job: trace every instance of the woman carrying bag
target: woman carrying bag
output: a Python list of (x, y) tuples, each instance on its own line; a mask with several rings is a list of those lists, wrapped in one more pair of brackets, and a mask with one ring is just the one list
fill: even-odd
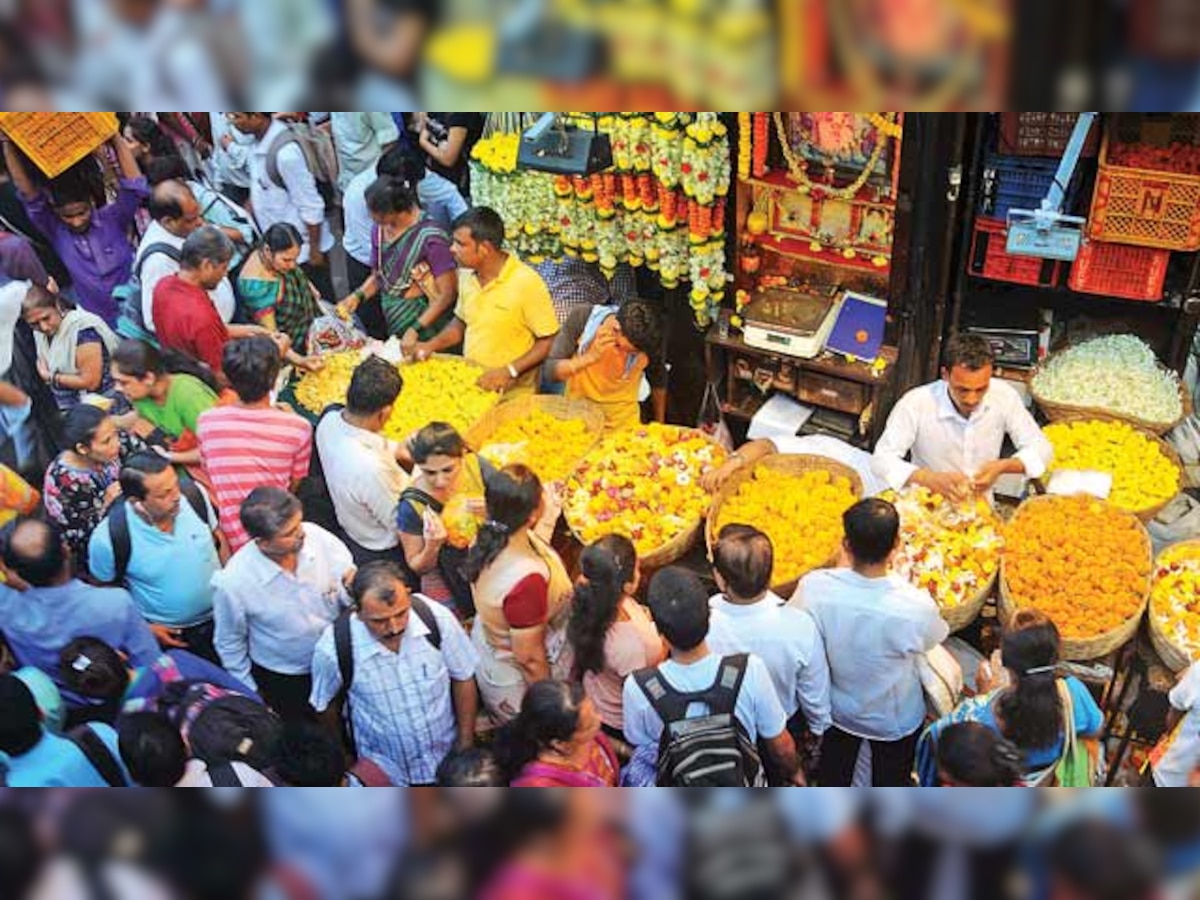
[(921, 786), (939, 785), (937, 763), (938, 739), (948, 726), (963, 722), (978, 722), (992, 729), (1016, 746), (1022, 755), (1022, 786), (1090, 787), (1099, 766), (1094, 744), (1087, 739), (1097, 736), (1103, 725), (1103, 714), (1085, 686), (1076, 677), (1059, 678), (1060, 638), (1057, 627), (1044, 615), (1031, 609), (1018, 612), (1004, 634), (1001, 651), (1005, 683), (961, 704), (954, 712), (929, 726), (918, 744), (917, 765)]

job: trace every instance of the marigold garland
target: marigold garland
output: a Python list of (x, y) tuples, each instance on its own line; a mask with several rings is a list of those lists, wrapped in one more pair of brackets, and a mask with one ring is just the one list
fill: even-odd
[[(715, 317), (727, 280), (724, 246), (725, 201), (732, 182), (729, 136), (717, 113), (621, 113), (601, 116), (597, 124), (614, 138), (614, 169), (589, 176), (558, 176), (516, 168), (519, 136), (506, 129), (487, 136), (471, 155), (479, 203), (496, 208), (508, 225), (509, 237), (516, 252), (527, 259), (571, 257), (598, 264), (609, 278), (621, 262), (654, 270), (665, 287), (673, 290), (685, 279), (692, 281), (690, 298), (698, 327), (706, 327)], [(591, 128), (591, 116), (571, 113), (584, 121)], [(754, 125), (742, 130), (748, 140)]]

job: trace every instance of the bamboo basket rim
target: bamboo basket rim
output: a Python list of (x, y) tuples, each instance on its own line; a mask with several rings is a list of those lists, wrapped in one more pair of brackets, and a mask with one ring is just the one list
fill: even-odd
[[(1048, 424), (1080, 422), (1105, 422), (1120, 421), (1145, 437), (1152, 440), (1176, 470), (1179, 481), (1179, 486), (1175, 494), (1158, 504), (1138, 510), (1124, 510), (1137, 516), (1145, 523), (1150, 522), (1183, 491), (1186, 479), (1186, 469), (1178, 452), (1170, 442), (1163, 436), (1127, 420), (1101, 419), (1084, 413), (1068, 413)], [(1048, 483), (1051, 472), (1047, 472), (1040, 480), (1044, 484)]]
[[(1088, 661), (1102, 658), (1125, 644), (1134, 637), (1149, 607), (1154, 568), (1153, 544), (1145, 525), (1137, 516), (1098, 499), (1119, 513), (1134, 518), (1145, 544), (1147, 558), (1150, 564), (1141, 601), (1137, 612), (1133, 614), (1122, 624), (1107, 632), (1087, 638), (1079, 639), (1062, 638), (1061, 659), (1069, 661)], [(1020, 608), (1008, 589), (1007, 568), (1008, 559), (1007, 546), (1001, 556), (999, 575), (998, 613), (1002, 625), (1007, 626), (1012, 617)], [(1026, 499), (1018, 508), (1009, 524), (1014, 523), (1028, 505), (1068, 499), (1057, 496), (1034, 496)]]
[[(644, 554), (638, 554), (640, 568), (647, 570), (662, 568), (675, 562), (688, 553), (703, 530), (708, 510), (695, 523), (682, 531), (668, 542)], [(695, 427), (674, 425), (659, 423), (660, 427), (678, 432), (695, 434), (723, 453), (727, 453), (724, 447), (710, 435)], [(634, 431), (647, 427), (643, 425), (621, 431), (606, 431), (594, 447), (581, 460), (575, 471), (581, 469), (588, 456), (592, 455), (610, 438), (628, 431)], [(588, 546), (564, 506), (563, 519), (572, 538), (581, 546)]]
[(1200, 558), (1200, 538), (1189, 538), (1174, 542), (1162, 548), (1154, 559), (1154, 571), (1152, 571), (1151, 596), (1147, 615), (1151, 640), (1162, 662), (1174, 672), (1179, 672), (1187, 668), (1195, 659), (1190, 652), (1181, 647), (1161, 626), (1154, 615), (1153, 590), (1155, 580), (1154, 575), (1160, 563), (1161, 558), (1167, 553), (1178, 548), (1188, 546), (1196, 548), (1198, 558)]
[(556, 395), (536, 394), (521, 396), (496, 405), (481, 417), (463, 436), (464, 441), (477, 453), (487, 444), (498, 429), (513, 419), (527, 415), (534, 410), (542, 411), (561, 420), (578, 420), (584, 422), (594, 439), (581, 456), (581, 459), (593, 450), (603, 436), (605, 417), (598, 405), (584, 398), (568, 398)]
[(982, 612), (993, 592), (999, 579), (1000, 567), (999, 563), (988, 581), (973, 595), (962, 603), (955, 607), (947, 609), (939, 604), (939, 611), (952, 633), (957, 633), (972, 625)]
[[(1069, 351), (1071, 346), (1050, 354), (1031, 371), (1028, 383), (1031, 396), (1037, 405), (1051, 422), (1072, 414), (1083, 415), (1091, 418), (1122, 421), (1153, 433), (1160, 437), (1171, 431), (1193, 414), (1194, 408), (1192, 397), (1182, 379), (1178, 379), (1178, 391), (1181, 403), (1181, 412), (1178, 418), (1169, 423), (1144, 419), (1099, 407), (1092, 407), (1049, 400), (1036, 389), (1037, 377), (1053, 359)], [(1158, 367), (1161, 371), (1176, 374), (1159, 362)]]
[[(864, 489), (861, 477), (853, 468), (837, 460), (815, 454), (801, 454), (769, 453), (751, 466), (745, 466), (730, 477), (714, 496), (704, 523), (707, 556), (711, 562), (717, 538), (716, 526), (722, 508), (737, 492), (741, 485), (753, 478), (760, 465), (785, 474), (796, 475), (811, 471), (827, 471), (834, 475), (848, 478), (856, 501), (862, 498)], [(831, 567), (838, 559), (838, 548), (834, 548), (832, 555), (822, 563), (798, 574), (788, 580), (772, 584), (772, 590), (782, 596), (794, 590), (800, 580), (811, 571)]]

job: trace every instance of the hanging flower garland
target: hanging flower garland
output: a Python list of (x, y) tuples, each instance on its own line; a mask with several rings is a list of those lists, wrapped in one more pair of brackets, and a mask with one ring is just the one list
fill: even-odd
[[(505, 221), (511, 245), (520, 256), (530, 262), (567, 256), (597, 264), (609, 278), (623, 262), (655, 271), (666, 289), (678, 288), (686, 279), (691, 285), (690, 301), (699, 327), (710, 324), (724, 296), (726, 280), (724, 236), (726, 202), (733, 174), (727, 129), (715, 113), (624, 113), (601, 116), (596, 122), (614, 141), (614, 169), (588, 176), (560, 176), (517, 168), (520, 134), (499, 129), (478, 142), (472, 154), (473, 190), (477, 204), (494, 207)], [(593, 117), (583, 116), (579, 122), (592, 128)]]
[(768, 113), (758, 112), (753, 115), (753, 142), (752, 173), (755, 178), (763, 178), (767, 171), (767, 161), (769, 152), (770, 134), (770, 119)]
[(752, 130), (752, 118), (749, 112), (738, 112), (738, 178), (742, 181), (749, 180), (751, 173), (753, 135)]

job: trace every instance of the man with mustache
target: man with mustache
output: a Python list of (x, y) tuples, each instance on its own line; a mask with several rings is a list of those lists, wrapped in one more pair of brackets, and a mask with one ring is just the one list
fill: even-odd
[(408, 591), (401, 570), (393, 563), (378, 560), (359, 568), (351, 588), (356, 611), (329, 628), (318, 642), (314, 653), (312, 706), (332, 730), (345, 726), (352, 754), (376, 761), (395, 785), (430, 785), (435, 782), (438, 765), (452, 749), (470, 747), (474, 742), (478, 697), (475, 675), (478, 664), (477, 652), (450, 609)]

